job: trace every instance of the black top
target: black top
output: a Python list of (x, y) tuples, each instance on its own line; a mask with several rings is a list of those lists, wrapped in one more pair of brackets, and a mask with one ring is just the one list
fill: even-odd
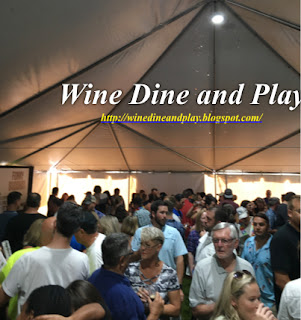
[(8, 223), (10, 219), (16, 216), (17, 216), (18, 213), (15, 211), (6, 211), (1, 214), (0, 215), (0, 242), (4, 241), (3, 240), (5, 235), (5, 231)]
[(43, 215), (39, 213), (33, 214), (23, 213), (19, 213), (18, 215), (9, 220), (6, 230), (4, 239), (9, 240), (12, 252), (14, 252), (23, 248), (23, 238), (25, 234), (30, 227), (33, 222), (38, 219), (43, 219), (47, 218)]
[[(287, 222), (287, 223), (278, 230), (275, 234), (271, 242), (270, 250), (271, 254), (271, 263), (273, 271), (282, 272), (288, 274), (291, 281), (300, 277), (300, 260), (298, 250), (298, 246), (300, 238), (300, 233)], [(275, 284), (275, 293), (276, 303), (278, 307), (282, 290)]]
[(275, 211), (276, 216), (275, 227), (277, 229), (278, 229), (284, 225), (288, 220), (287, 208), (287, 204), (283, 203), (279, 205), (278, 205)]

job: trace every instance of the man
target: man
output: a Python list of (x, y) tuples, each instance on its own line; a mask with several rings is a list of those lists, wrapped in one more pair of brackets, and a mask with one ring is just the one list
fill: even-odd
[(213, 311), (222, 289), (223, 283), (228, 273), (240, 270), (246, 270), (254, 275), (254, 271), (250, 263), (236, 256), (232, 251), (238, 247), (238, 234), (236, 228), (233, 224), (223, 222), (216, 225), (213, 229), (213, 241), (216, 252), (214, 256), (205, 259), (197, 263), (192, 279), (189, 296), (190, 305), (192, 309), (193, 316), (197, 318), (209, 319)]
[(266, 190), (266, 198), (265, 196), (264, 200), (267, 205), (269, 205), (269, 201), (271, 197), (272, 192), (270, 191), (272, 190)]
[(239, 207), (238, 204), (233, 201), (233, 196), (232, 189), (227, 188), (224, 193), (223, 198), (225, 198), (221, 201), (220, 202), (219, 206), (222, 207), (224, 203), (225, 204), (231, 204), (235, 210)]
[(269, 208), (266, 212), (266, 214), (269, 220), (270, 229), (274, 231), (272, 232), (275, 233), (276, 232), (275, 228), (276, 218), (276, 211), (279, 204), (280, 206), (280, 202), (279, 198), (275, 197), (270, 197), (268, 201), (268, 204)]
[(4, 238), (8, 240), (11, 246), (12, 252), (14, 252), (23, 248), (23, 238), (25, 234), (33, 222), (37, 219), (45, 219), (46, 217), (38, 212), (40, 205), (41, 200), (41, 196), (37, 193), (30, 193), (27, 198), (26, 203), (26, 210), (20, 213), (16, 216), (9, 220), (6, 229)]
[(277, 206), (277, 208), (275, 212), (276, 214), (275, 228), (278, 229), (282, 226), (285, 225), (288, 220), (288, 209), (287, 207), (288, 203), (295, 194), (296, 193), (290, 192), (286, 192), (288, 193), (284, 194), (282, 199), (283, 199), (281, 204)]
[[(29, 252), (35, 251), (41, 247), (47, 245), (52, 241), (55, 227), (55, 223), (56, 217), (50, 217), (42, 221), (40, 235), (38, 240), (37, 247), (27, 247), (23, 249), (17, 251), (11, 255), (7, 261), (6, 265), (1, 269), (0, 274), (0, 284), (2, 284), (5, 279), (8, 275), (15, 264), (20, 258), (20, 257)], [(7, 313), (9, 319), (16, 319), (18, 312), (18, 296), (16, 295), (10, 299), (8, 308)], [(30, 228), (29, 230), (28, 232), (30, 232)], [(34, 245), (33, 243), (30, 245)]]
[(245, 242), (243, 250), (241, 257), (251, 263), (255, 271), (256, 278), (261, 294), (261, 300), (264, 304), (266, 306), (273, 310), (276, 314), (275, 301), (273, 278), (273, 272), (271, 264), (270, 247), (272, 236), (269, 232), (269, 220), (265, 213), (261, 212), (254, 215), (253, 223), (255, 236), (248, 238)]
[(7, 208), (0, 216), (0, 242), (2, 242), (4, 238), (5, 232), (6, 227), (10, 219), (14, 217), (18, 214), (17, 211), (19, 208), (21, 204), (21, 198), (22, 194), (19, 192), (15, 191), (8, 193), (7, 200)]
[(142, 204), (142, 199), (138, 196), (137, 196), (132, 200), (132, 204), (134, 211), (133, 215), (137, 217), (138, 219), (138, 226), (141, 227), (148, 225), (151, 223), (150, 216), (150, 212), (143, 207)]
[(82, 205), (81, 205), (84, 211), (88, 211), (93, 212), (100, 218), (101, 218), (106, 215), (100, 211), (96, 209), (96, 201), (97, 203), (96, 197), (92, 195), (89, 193), (87, 193), (85, 198), (82, 203)]
[(106, 205), (108, 202), (108, 195), (105, 193), (101, 193), (102, 190), (100, 186), (98, 185), (94, 187), (94, 192), (93, 196), (95, 197), (96, 201), (96, 209), (97, 211), (105, 213), (106, 211)]
[(98, 232), (97, 231), (98, 221), (92, 213), (88, 211), (82, 211), (80, 222), (80, 228), (75, 234), (76, 241), (86, 247), (86, 253), (89, 259), (90, 273), (91, 274), (97, 269), (101, 267), (103, 263), (101, 247), (102, 243), (106, 236)]
[(195, 263), (196, 263), (201, 260), (214, 255), (215, 254), (215, 250), (214, 245), (212, 241), (211, 232), (215, 225), (216, 225), (221, 222), (228, 222), (228, 217), (226, 212), (224, 209), (220, 208), (211, 207), (211, 208), (207, 210), (204, 225), (205, 229), (207, 232), (204, 236), (200, 238), (198, 247), (197, 248), (195, 258)]
[(288, 203), (288, 222), (276, 232), (271, 243), (271, 258), (272, 268), (274, 272), (275, 286), (275, 297), (277, 306), (279, 305), (281, 293), (287, 283), (300, 277), (300, 259), (298, 255), (300, 243), (300, 196), (293, 196)]
[(47, 204), (47, 208), (48, 208), (47, 212), (47, 216), (49, 217), (54, 216), (58, 209), (58, 207), (56, 210), (56, 205), (58, 205), (58, 200), (61, 200), (57, 197), (58, 195), (59, 189), (58, 187), (54, 187), (52, 190), (52, 194), (49, 197)]
[[(167, 225), (166, 224), (169, 203), (161, 200), (158, 200), (152, 203), (151, 210), (151, 222), (150, 226), (156, 227), (162, 230), (165, 240), (159, 254), (159, 259), (163, 261), (167, 265), (177, 271), (178, 278), (180, 286), (182, 284), (184, 269), (184, 260), (183, 256), (188, 253), (186, 247), (182, 238), (179, 232), (174, 228)], [(139, 258), (138, 250), (140, 249), (141, 237), (141, 231), (143, 227), (136, 230), (134, 237), (132, 241), (132, 247), (133, 251), (137, 252), (135, 256), (136, 259)], [(183, 294), (181, 291), (182, 297), (183, 299)]]
[[(132, 253), (130, 248), (128, 236), (122, 233), (112, 233), (103, 241), (102, 246), (103, 258), (104, 264), (102, 268), (95, 271), (89, 279), (89, 281), (97, 288), (110, 310), (113, 320), (122, 320), (131, 319), (144, 320), (145, 318), (143, 304), (138, 296), (131, 287), (129, 280), (123, 275), (129, 263), (129, 257)], [(158, 319), (163, 310), (163, 302), (158, 293), (157, 293), (155, 301), (148, 300), (150, 309), (150, 313), (147, 319), (148, 320)]]
[(173, 214), (173, 204), (171, 201), (167, 201), (169, 204), (169, 208), (168, 212), (166, 216), (166, 225), (168, 225), (177, 229), (181, 235), (184, 241), (185, 232), (185, 229), (181, 222), (178, 221), (174, 219)]
[(239, 225), (238, 223), (239, 233), (239, 252), (241, 253), (244, 247), (244, 243), (249, 237), (254, 235), (253, 224), (253, 218), (250, 217), (247, 209), (246, 208), (241, 206), (236, 209), (237, 214), (238, 212)]
[(184, 205), (185, 199), (184, 199), (182, 194), (177, 194), (171, 199), (174, 199), (174, 203), (173, 214), (177, 216), (179, 220), (178, 219), (179, 223), (183, 217), (182, 211), (181, 210)]
[(60, 208), (58, 212), (53, 240), (47, 245), (35, 251), (25, 254), (17, 261), (0, 289), (0, 306), (4, 306), (8, 302), (10, 298), (14, 296), (18, 293), (18, 302), (19, 314), (21, 307), (26, 301), (32, 291), (40, 286), (52, 284), (60, 285), (66, 287), (72, 282), (79, 279), (87, 279), (89, 275), (89, 263), (86, 255), (71, 248), (69, 245), (71, 237), (79, 228), (80, 210), (77, 206), (71, 203), (65, 203)]

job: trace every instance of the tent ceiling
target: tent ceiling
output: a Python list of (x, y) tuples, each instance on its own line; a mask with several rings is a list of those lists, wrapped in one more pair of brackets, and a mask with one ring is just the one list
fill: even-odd
[[(262, 98), (259, 106), (249, 105), (257, 83), (279, 84), (278, 91), (299, 89), (299, 5), (299, 1), (291, 0), (289, 4), (282, 0), (253, 1), (245, 0), (236, 1), (158, 0), (90, 1), (89, 6), (80, 1), (71, 1), (44, 3), (38, 2), (29, 9), (24, 3), (0, 3), (2, 49), (0, 55), (0, 126), (1, 130), (0, 161), (23, 165), (32, 165), (37, 169), (47, 170), (54, 165), (59, 169), (84, 170), (209, 171), (222, 168), (258, 172), (299, 172), (300, 154), (299, 134), (241, 161), (235, 162), (300, 129), (299, 109), (291, 113), (287, 106), (269, 105), (268, 99)], [(149, 115), (154, 112), (158, 115), (201, 115), (205, 113), (215, 115), (263, 115), (262, 124), (174, 124), (134, 123), (122, 125), (99, 124), (97, 120), (103, 113), (117, 115), (128, 114)], [(93, 83), (95, 89), (113, 91), (119, 89), (123, 90), (123, 101), (117, 105), (85, 105), (82, 97), (74, 104), (61, 105), (61, 83)], [(145, 83), (154, 88), (155, 83), (160, 83), (162, 89), (180, 91), (187, 88), (190, 92), (189, 102), (183, 106), (175, 105), (153, 105), (149, 102), (135, 106), (127, 104), (131, 98), (133, 83)], [(201, 90), (225, 89), (229, 92), (238, 88), (239, 83), (245, 83), (243, 102), (240, 106), (227, 105), (197, 105), (194, 98)], [(225, 16), (225, 23), (220, 26), (211, 25), (210, 18), (214, 12), (222, 12)]]

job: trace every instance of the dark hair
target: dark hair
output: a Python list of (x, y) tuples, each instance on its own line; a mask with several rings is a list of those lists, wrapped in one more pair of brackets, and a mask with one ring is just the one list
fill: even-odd
[(67, 201), (71, 200), (72, 201), (76, 200), (75, 199), (74, 195), (70, 195), (69, 197), (68, 195)]
[(187, 190), (186, 188), (183, 192), (183, 196), (184, 198), (188, 198), (189, 196), (193, 195), (193, 190), (189, 188)]
[(183, 194), (177, 194), (173, 197), (177, 200), (176, 201), (180, 202), (184, 197), (183, 198)]
[(126, 234), (122, 233), (111, 233), (111, 234), (107, 236), (104, 240), (102, 244), (102, 250), (104, 266), (105, 265), (109, 267), (115, 267), (117, 266), (119, 262), (121, 257), (125, 255), (129, 252), (129, 238)]
[(26, 203), (27, 207), (29, 207), (36, 208), (40, 206), (41, 198), (41, 196), (37, 193), (29, 193), (28, 197), (27, 198)]
[(228, 217), (228, 221), (226, 222), (233, 223), (233, 225), (236, 221), (236, 211), (232, 205), (230, 204), (225, 203), (222, 205), (222, 209), (226, 212)]
[(83, 210), (81, 211), (80, 220), (80, 228), (84, 230), (87, 234), (93, 234), (97, 231), (98, 223), (97, 219), (96, 218), (90, 211)]
[(296, 195), (294, 192), (287, 192), (284, 197), (284, 200), (288, 202), (289, 201), (290, 201), (292, 197)]
[(120, 192), (120, 189), (119, 188), (115, 188), (114, 191), (115, 192), (113, 193)]
[(160, 200), (157, 200), (153, 202), (151, 206), (151, 211), (157, 213), (159, 206), (165, 206), (169, 207), (170, 204), (168, 202)]
[(218, 222), (228, 222), (229, 218), (227, 211), (223, 208), (218, 208), (215, 212), (215, 220), (216, 224)]
[(123, 206), (120, 206), (115, 209), (115, 216), (118, 220), (118, 222), (122, 223), (124, 219), (128, 216), (128, 212), (126, 210)]
[(251, 202), (248, 200), (243, 200), (240, 205), (241, 206), (246, 208), (246, 206), (249, 205), (247, 204)]
[(101, 193), (101, 187), (97, 185), (95, 186), (93, 191), (95, 192), (93, 193)]
[(206, 195), (205, 192), (202, 192), (198, 193), (203, 199)]
[(164, 192), (160, 192), (160, 199), (163, 200), (164, 200), (164, 198), (168, 195)]
[(40, 315), (49, 314), (58, 314), (67, 317), (71, 315), (71, 304), (69, 296), (67, 292), (63, 287), (56, 285), (50, 285), (46, 286), (43, 286), (36, 289), (31, 293), (26, 302), (26, 308), (25, 313), (28, 314), (32, 312), (35, 318)]
[(57, 232), (58, 232), (65, 237), (70, 238), (80, 227), (80, 217), (81, 211), (78, 205), (75, 204), (71, 202), (65, 202), (59, 209), (57, 215), (56, 226)]
[(109, 310), (104, 300), (101, 296), (99, 292), (90, 282), (83, 280), (77, 280), (73, 282), (66, 288), (66, 290), (70, 296), (71, 304), (73, 312), (77, 310), (81, 307), (87, 304), (92, 303), (97, 303), (101, 305), (105, 310), (106, 314), (105, 319), (111, 319), (110, 311)]
[(140, 208), (142, 205), (142, 200), (140, 196), (137, 196), (133, 198), (132, 202), (134, 205), (138, 205)]
[(216, 204), (217, 204), (217, 199), (211, 195), (206, 195), (205, 200), (206, 205), (210, 205), (212, 201), (213, 202)]
[(12, 192), (10, 192), (7, 197), (7, 205), (13, 204), (17, 201), (21, 199), (22, 194), (20, 192), (14, 191)]
[(57, 195), (59, 190), (59, 188), (58, 187), (54, 187), (53, 189), (52, 187), (52, 193), (53, 195)]
[(265, 220), (268, 226), (269, 226), (269, 220), (267, 215), (263, 212), (257, 212), (259, 213), (255, 213), (253, 218), (253, 222), (256, 217), (257, 217), (261, 218)]

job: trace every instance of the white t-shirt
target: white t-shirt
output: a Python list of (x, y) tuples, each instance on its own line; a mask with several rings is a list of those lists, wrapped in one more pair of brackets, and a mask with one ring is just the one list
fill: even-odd
[(103, 234), (99, 233), (97, 237), (93, 243), (90, 247), (86, 249), (86, 253), (89, 259), (90, 273), (91, 274), (96, 270), (100, 268), (103, 264), (102, 253), (102, 249), (101, 247), (102, 243), (106, 236)]
[(87, 255), (71, 248), (67, 249), (54, 249), (46, 247), (43, 247), (39, 249), (25, 254), (17, 261), (2, 285), (3, 290), (8, 296), (12, 297), (18, 294), (18, 313), (20, 313), (21, 307), (26, 301), (32, 291), (39, 287), (47, 285), (59, 285), (65, 288), (72, 282), (76, 280), (86, 280), (89, 276), (89, 263)]
[(301, 295), (301, 278), (294, 280), (287, 283), (282, 293), (280, 302), (278, 315), (278, 319), (283, 320), (299, 320), (301, 315), (301, 309), (300, 311), (301, 305), (300, 301)]

